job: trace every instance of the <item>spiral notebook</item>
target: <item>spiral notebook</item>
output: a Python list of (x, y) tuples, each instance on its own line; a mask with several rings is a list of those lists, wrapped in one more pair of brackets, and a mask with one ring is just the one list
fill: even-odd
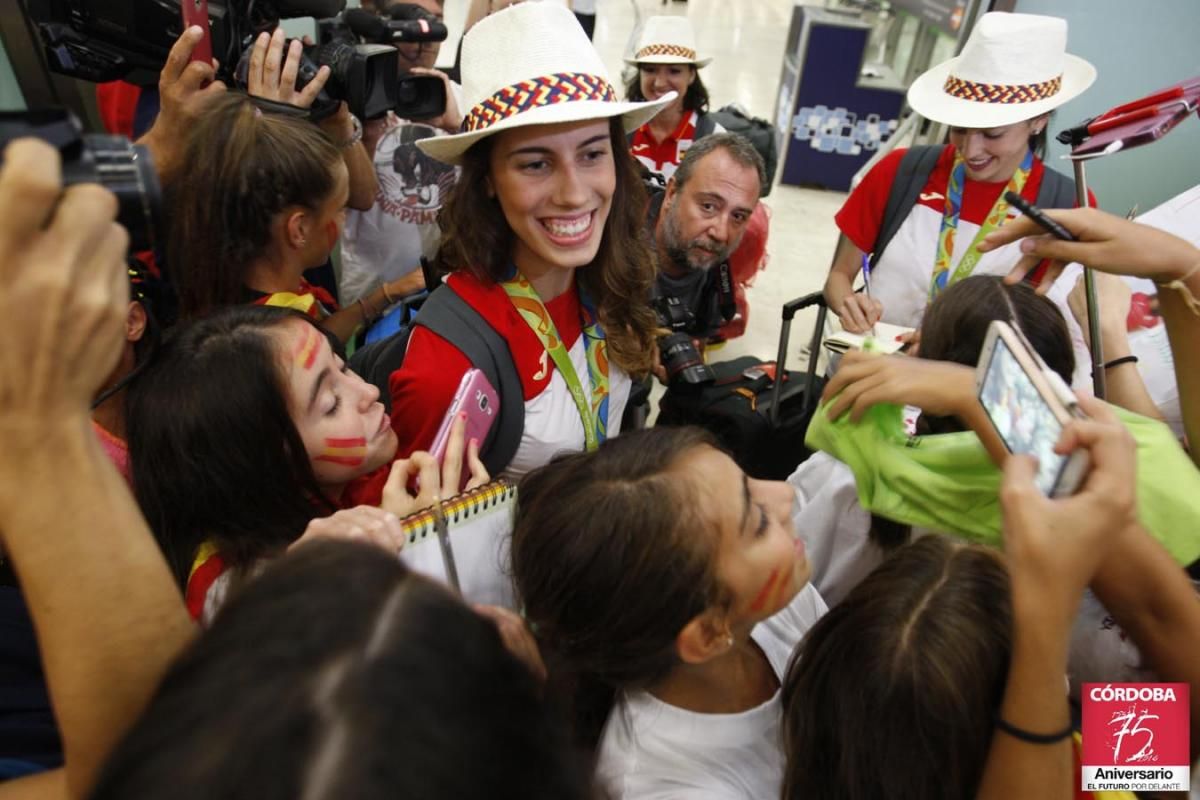
[[(442, 505), (448, 528), (448, 540), (463, 598), (467, 602), (515, 608), (514, 594), (509, 577), (508, 553), (517, 488), (504, 480), (498, 480), (446, 500)], [(399, 556), (411, 569), (450, 585), (445, 555), (436, 532), (436, 514), (431, 508), (405, 518), (400, 522), (408, 540)]]

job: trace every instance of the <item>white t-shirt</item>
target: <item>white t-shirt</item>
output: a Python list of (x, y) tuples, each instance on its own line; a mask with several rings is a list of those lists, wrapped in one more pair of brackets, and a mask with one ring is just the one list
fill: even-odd
[(787, 480), (795, 491), (796, 499), (792, 513), (792, 521), (798, 536), (804, 540), (813, 584), (830, 607), (835, 606), (884, 559), (885, 553), (869, 539), (871, 515), (859, 504), (854, 474), (847, 465), (827, 453), (817, 452), (801, 463)]
[[(780, 796), (785, 759), (780, 728), (782, 708), (778, 691), (768, 702), (744, 712), (732, 714), (700, 714), (668, 705), (644, 691), (623, 693), (610, 716), (601, 741), (597, 773), (615, 797), (630, 800), (649, 798), (711, 798), (755, 800)], [(779, 679), (783, 680), (791, 654), (805, 633), (827, 609), (817, 590), (809, 583), (783, 610), (756, 626), (750, 634), (766, 656)]]
[[(427, 124), (405, 121), (389, 113), (387, 130), (377, 143), (373, 159), (379, 186), (373, 207), (365, 211), (348, 210), (341, 245), (340, 302), (346, 307), (386, 282), (396, 280), (420, 268), (420, 258), (433, 258), (441, 241), (436, 216), (457, 179), (457, 169), (423, 153), (416, 145), (417, 141), (445, 133)], [(455, 84), (451, 84), (457, 96), (462, 90)]]

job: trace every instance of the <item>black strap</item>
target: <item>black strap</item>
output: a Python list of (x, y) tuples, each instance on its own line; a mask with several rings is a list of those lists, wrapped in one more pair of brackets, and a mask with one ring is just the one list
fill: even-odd
[(886, 248), (909, 214), (934, 169), (943, 150), (942, 145), (921, 145), (909, 148), (902, 157), (897, 174), (891, 186), (884, 216), (874, 245), (871, 266), (873, 270)]
[(500, 414), (481, 447), (481, 459), (493, 476), (499, 475), (509, 465), (519, 446), (524, 428), (524, 391), (508, 343), (473, 307), (448, 285), (444, 284), (430, 294), (414, 321), (414, 326), (424, 327), (440, 336), (463, 353), (473, 365), (484, 373), (500, 397)]
[(481, 459), (492, 475), (499, 475), (510, 463), (518, 448), (524, 427), (524, 391), (506, 340), (473, 308), (450, 287), (444, 284), (437, 287), (424, 302), (410, 327), (387, 339), (359, 348), (350, 359), (350, 367), (364, 379), (380, 388), (382, 398), (390, 410), (389, 377), (402, 366), (413, 327), (420, 325), (437, 334), (463, 353), (472, 365), (483, 372), (501, 399), (499, 417), (481, 446)]
[(1076, 206), (1076, 187), (1074, 181), (1055, 170), (1045, 167), (1036, 200), (1036, 204), (1041, 208), (1055, 208), (1068, 209)]
[(727, 323), (734, 319), (737, 313), (736, 298), (731, 270), (728, 259), (716, 267), (715, 274), (714, 287), (716, 292), (718, 309), (723, 321)]
[(716, 126), (716, 119), (710, 114), (700, 112), (695, 129), (693, 141), (712, 134), (715, 130)]

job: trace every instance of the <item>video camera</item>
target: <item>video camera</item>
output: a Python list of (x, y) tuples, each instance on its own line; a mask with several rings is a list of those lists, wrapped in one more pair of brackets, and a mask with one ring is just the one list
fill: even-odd
[[(26, 0), (27, 14), (42, 39), (48, 66), (55, 72), (95, 82), (123, 79), (137, 85), (154, 85), (170, 50), (182, 31), (180, 0)], [(351, 112), (362, 119), (372, 119), (396, 108), (399, 112), (398, 55), (394, 48), (380, 43), (361, 44), (349, 33), (306, 47), (298, 78), (301, 86), (314, 77), (321, 65), (329, 65), (332, 75), (310, 112), (315, 120), (333, 113), (341, 101), (347, 101)], [(256, 34), (276, 28), (282, 18), (306, 17), (329, 18), (341, 13), (346, 0), (209, 0), (208, 11), (213, 54), (220, 63), (220, 79), (236, 85), (239, 66), (245, 67)]]
[[(348, 9), (337, 19), (321, 20), (319, 24), (322, 42), (336, 42), (360, 41), (373, 45), (389, 45), (444, 41), (448, 34), (446, 26), (434, 16), (418, 5), (407, 3), (396, 3), (387, 10), (387, 18), (362, 9)], [(440, 77), (400, 73), (397, 82), (394, 109), (398, 116), (411, 120), (429, 119), (443, 114), (446, 106), (445, 84)]]
[(148, 151), (143, 146), (133, 144), (125, 137), (100, 134), (84, 134), (79, 120), (62, 108), (18, 112), (0, 112), (0, 153), (12, 139), (27, 137), (39, 138), (59, 149), (62, 161), (62, 180), (64, 188), (81, 183), (98, 183), (113, 192), (119, 201), (118, 222), (129, 232), (131, 252), (153, 249), (157, 235), (162, 231), (162, 197), (157, 175)]

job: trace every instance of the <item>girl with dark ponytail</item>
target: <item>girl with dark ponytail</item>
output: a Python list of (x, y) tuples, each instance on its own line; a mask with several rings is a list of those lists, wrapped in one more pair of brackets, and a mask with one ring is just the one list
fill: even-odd
[(611, 439), (593, 453), (564, 456), (527, 476), (521, 483), (512, 546), (515, 585), (547, 658), (552, 695), (567, 707), (578, 746), (595, 750), (599, 775), (616, 797), (636, 797), (655, 792), (717, 791), (736, 797), (778, 796), (783, 764), (779, 741), (779, 681), (794, 646), (826, 607), (808, 581), (808, 563), (788, 521), (793, 493), (785, 484), (748, 479), (702, 430), (659, 427)]

